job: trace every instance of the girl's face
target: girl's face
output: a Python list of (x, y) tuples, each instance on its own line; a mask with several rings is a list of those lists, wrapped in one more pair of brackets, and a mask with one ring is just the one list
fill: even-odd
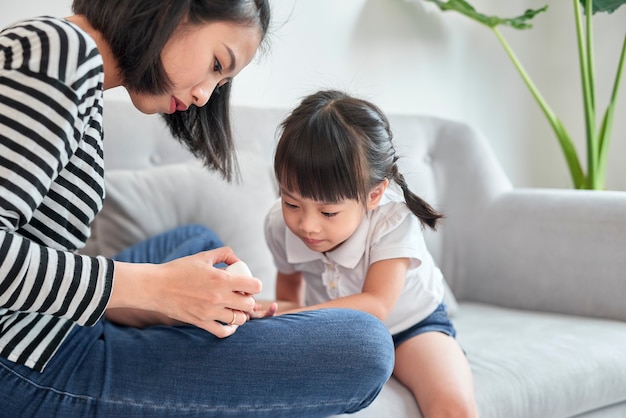
[(229, 81), (250, 63), (260, 43), (261, 35), (257, 27), (237, 24), (230, 22), (214, 22), (197, 26), (181, 26), (174, 34), (165, 46), (161, 54), (161, 59), (165, 70), (172, 83), (171, 91), (161, 95), (148, 95), (129, 92), (132, 101), (136, 108), (146, 114), (161, 113), (172, 113), (185, 110), (192, 105), (200, 107), (206, 104), (215, 88)]
[(387, 185), (386, 181), (373, 189), (369, 194), (367, 208), (361, 202), (351, 199), (331, 203), (317, 201), (305, 198), (298, 194), (281, 188), (282, 211), (284, 220), (288, 228), (310, 249), (317, 252), (328, 252), (336, 248), (349, 238), (356, 230), (366, 214), (366, 209), (375, 209)]

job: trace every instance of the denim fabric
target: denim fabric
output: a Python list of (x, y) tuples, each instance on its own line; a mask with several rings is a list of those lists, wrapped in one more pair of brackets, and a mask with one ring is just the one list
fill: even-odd
[(179, 227), (162, 233), (158, 235), (136, 244), (122, 251), (113, 257), (115, 260), (127, 262), (140, 263), (164, 263), (179, 258), (206, 250), (218, 248), (224, 245), (218, 236), (211, 230), (205, 226), (192, 224)]
[[(0, 417), (259, 417), (319, 417), (356, 411), (368, 405), (376, 396), (392, 372), (394, 357), (392, 340), (385, 326), (371, 315), (346, 309), (328, 309), (251, 321), (240, 327), (234, 335), (221, 340), (193, 326), (155, 326), (144, 329), (124, 327), (102, 320), (93, 327), (75, 327), (43, 372), (38, 373), (0, 358)], [(202, 228), (191, 227), (155, 238), (169, 243), (141, 243), (140, 248), (164, 249), (169, 250), (183, 248), (174, 241), (188, 242), (183, 246), (197, 251), (198, 236), (215, 237)]]
[(397, 347), (404, 342), (411, 338), (426, 332), (441, 332), (452, 337), (456, 337), (456, 331), (452, 323), (448, 317), (446, 304), (441, 303), (428, 317), (407, 329), (392, 336), (395, 347)]

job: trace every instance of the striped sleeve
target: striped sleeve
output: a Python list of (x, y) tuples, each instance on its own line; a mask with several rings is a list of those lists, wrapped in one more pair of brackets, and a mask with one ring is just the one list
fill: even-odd
[(75, 250), (82, 247), (89, 236), (89, 226), (102, 206), (104, 195), (102, 135), (102, 59), (92, 39), (72, 25), (62, 20), (51, 18), (41, 18), (18, 23), (0, 33), (0, 353), (11, 359), (32, 366), (45, 364), (73, 323), (92, 326), (103, 314), (111, 292), (113, 273), (113, 261), (101, 257), (90, 257), (76, 254)]

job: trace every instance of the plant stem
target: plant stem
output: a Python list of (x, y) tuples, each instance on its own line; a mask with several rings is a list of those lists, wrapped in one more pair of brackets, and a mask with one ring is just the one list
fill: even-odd
[[(590, 96), (591, 106), (594, 112), (594, 123), (595, 121), (596, 102), (595, 91), (595, 75), (593, 37), (593, 26), (592, 22), (593, 14), (591, 11), (593, 10), (593, 0), (586, 0), (586, 20), (586, 35), (587, 57), (587, 65), (589, 76), (588, 80), (591, 94)], [(580, 11), (580, 3), (578, 9)]]
[(496, 26), (490, 29), (492, 29), (527, 86), (546, 117), (557, 137), (566, 160), (573, 183), (575, 188), (579, 189), (585, 186), (586, 180), (578, 158), (577, 152), (571, 139), (565, 128), (541, 95), (515, 54)]
[(573, 2), (576, 26), (577, 41), (582, 85), (585, 122), (585, 127), (587, 151), (587, 181), (586, 188), (595, 189), (603, 187), (597, 184), (597, 176), (598, 148), (596, 138), (594, 100), (594, 96), (591, 63), (593, 59), (593, 46), (591, 42), (591, 14), (592, 0), (587, 0), (586, 3), (588, 19), (587, 20), (587, 42), (585, 42), (583, 35), (582, 21), (579, 0), (572, 0)]
[(598, 138), (599, 144), (599, 160), (598, 164), (599, 168), (599, 172), (602, 177), (602, 179), (598, 181), (603, 185), (605, 180), (606, 166), (608, 155), (609, 142), (611, 135), (612, 126), (617, 99), (621, 78), (626, 60), (626, 33), (625, 35), (617, 70), (610, 101), (605, 113)]

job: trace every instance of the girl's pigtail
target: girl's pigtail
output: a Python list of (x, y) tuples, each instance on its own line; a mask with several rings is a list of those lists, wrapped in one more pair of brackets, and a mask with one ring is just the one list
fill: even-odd
[(404, 177), (398, 170), (397, 164), (394, 161), (391, 174), (393, 180), (402, 190), (407, 205), (413, 214), (418, 217), (423, 226), (427, 226), (435, 231), (439, 220), (444, 216), (438, 212), (425, 201), (415, 194), (409, 189)]

